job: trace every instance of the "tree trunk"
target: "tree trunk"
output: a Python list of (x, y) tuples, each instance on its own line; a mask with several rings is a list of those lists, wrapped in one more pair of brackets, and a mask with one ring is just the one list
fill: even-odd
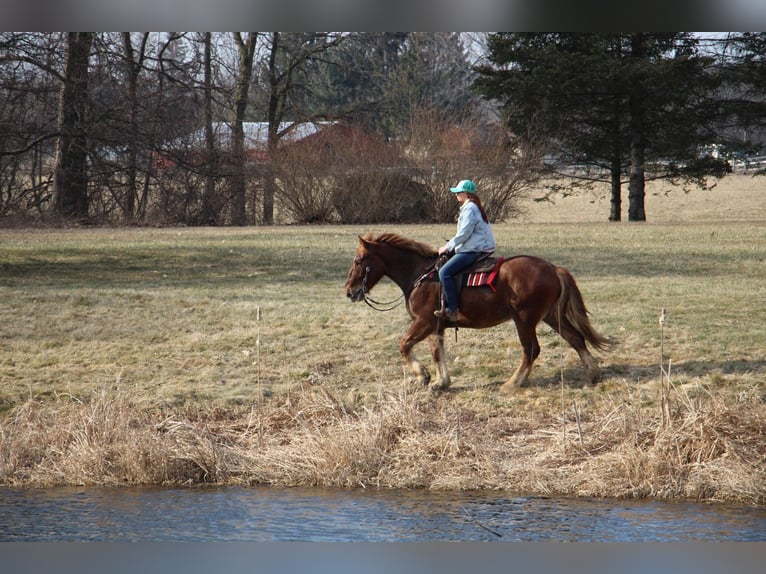
[(631, 113), (630, 168), (629, 191), (629, 221), (646, 221), (644, 204), (645, 194), (644, 149), (643, 119), (641, 98), (637, 96), (631, 96)]
[(612, 115), (610, 123), (610, 171), (611, 193), (609, 221), (617, 222), (621, 221), (622, 213), (621, 186), (623, 153), (622, 132), (620, 118), (621, 112), (619, 99), (614, 99), (612, 106)]
[(244, 135), (243, 123), (247, 106), (249, 87), (252, 76), (254, 53), (257, 36), (255, 32), (248, 33), (247, 40), (243, 40), (239, 33), (234, 32), (234, 36), (239, 50), (239, 66), (234, 105), (234, 115), (232, 127), (232, 178), (231, 182), (232, 190), (231, 219), (232, 225), (243, 225), (247, 224), (246, 211), (246, 189)]
[(264, 167), (263, 184), (263, 221), (264, 225), (273, 225), (274, 200), (276, 187), (274, 172), (272, 168), (272, 163), (275, 156), (279, 141), (279, 121), (269, 112), (269, 123), (267, 141), (267, 146), (266, 163)]
[(263, 225), (273, 225), (274, 201), (276, 184), (271, 166), (267, 163), (264, 170), (263, 179)]
[(212, 104), (213, 100), (212, 55), (212, 32), (206, 32), (204, 38), (204, 116), (206, 159), (207, 163), (202, 200), (200, 224), (212, 224), (216, 222), (218, 214), (214, 204), (216, 179), (219, 171), (219, 160), (213, 127), (213, 115)]
[(618, 164), (617, 170), (612, 165), (611, 174), (611, 199), (609, 221), (621, 221), (621, 171)]
[(78, 32), (69, 32), (67, 38), (67, 58), (63, 84), (61, 92), (58, 123), (59, 133), (56, 148), (56, 162), (54, 182), (54, 212), (65, 217), (85, 218), (88, 214), (87, 132), (88, 90), (88, 61), (94, 33)]
[(630, 125), (630, 167), (629, 190), (629, 221), (645, 221), (646, 217), (644, 208), (645, 188), (644, 155), (645, 150), (644, 119), (644, 100), (640, 69), (644, 64), (644, 41), (643, 34), (637, 32), (632, 39), (632, 56), (634, 63), (634, 73), (631, 90), (629, 97)]
[(144, 33), (137, 55), (132, 43), (131, 33), (125, 32), (123, 36), (123, 45), (124, 43), (127, 84), (127, 94), (129, 109), (129, 126), (130, 134), (127, 145), (126, 183), (127, 187), (126, 194), (123, 205), (123, 217), (126, 222), (130, 222), (135, 218), (138, 189), (138, 167), (139, 147), (145, 145), (140, 139), (138, 114), (139, 110), (138, 91), (138, 80), (143, 64), (149, 33)]
[(272, 36), (271, 49), (269, 56), (268, 68), (270, 89), (267, 113), (268, 127), (268, 133), (266, 167), (264, 175), (263, 196), (263, 224), (268, 225), (273, 224), (273, 218), (275, 187), (273, 172), (270, 163), (278, 144), (278, 130), (281, 117), (280, 110), (280, 98), (279, 79), (277, 70), (276, 57), (279, 49), (280, 37), (279, 32), (274, 32)]

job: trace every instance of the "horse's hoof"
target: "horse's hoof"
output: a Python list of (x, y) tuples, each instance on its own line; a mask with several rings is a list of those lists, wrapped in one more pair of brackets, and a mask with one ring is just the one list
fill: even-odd
[(593, 373), (595, 374), (586, 375), (584, 383), (586, 387), (595, 387), (599, 383), (601, 378), (599, 373)]
[(409, 378), (409, 383), (418, 387), (428, 387), (431, 380), (431, 378), (428, 374), (423, 376), (414, 376)]
[(429, 385), (428, 387), (430, 391), (443, 391), (447, 389), (450, 385), (450, 381), (437, 380)]
[(509, 394), (514, 393), (520, 390), (523, 386), (513, 381), (508, 381), (500, 386), (499, 390), (503, 393)]

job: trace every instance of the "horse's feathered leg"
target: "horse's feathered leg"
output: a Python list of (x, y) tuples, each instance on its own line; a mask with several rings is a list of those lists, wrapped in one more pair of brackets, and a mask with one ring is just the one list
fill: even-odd
[(416, 318), (411, 324), (409, 329), (401, 339), (399, 345), (401, 355), (405, 360), (410, 372), (415, 378), (417, 382), (427, 386), (430, 381), (430, 374), (423, 364), (415, 357), (412, 351), (413, 347), (433, 332), (433, 326), (431, 321)]
[(519, 318), (515, 319), (518, 333), (522, 348), (522, 360), (512, 377), (503, 385), (507, 388), (525, 386), (534, 362), (540, 352), (540, 348), (536, 333), (536, 321), (532, 322), (524, 321)]
[(584, 338), (575, 328), (566, 317), (560, 317), (555, 313), (551, 313), (544, 320), (552, 329), (560, 334), (563, 339), (567, 341), (578, 354), (586, 376), (586, 380), (590, 385), (594, 385), (598, 382), (599, 376), (599, 369), (593, 357), (587, 348)]
[(443, 331), (432, 334), (429, 338), (429, 341), (433, 360), (437, 370), (437, 379), (429, 386), (433, 389), (442, 390), (447, 388), (451, 382), (446, 362), (444, 346), (444, 337)]

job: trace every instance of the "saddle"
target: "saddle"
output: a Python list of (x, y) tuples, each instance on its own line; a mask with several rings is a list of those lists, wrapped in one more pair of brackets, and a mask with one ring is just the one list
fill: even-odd
[[(490, 253), (486, 253), (481, 255), (472, 265), (460, 272), (459, 276), (458, 287), (458, 292), (465, 287), (474, 287), (489, 286), (494, 292), (495, 288), (494, 283), (500, 266), (505, 259), (502, 257), (495, 257)], [(435, 264), (433, 271), (429, 275), (429, 279), (438, 281), (438, 269), (446, 262), (448, 258), (440, 258)]]
[[(457, 281), (457, 291), (459, 296), (464, 288), (471, 288), (487, 286), (494, 291), (496, 290), (494, 283), (501, 265), (506, 258), (492, 256), (492, 253), (486, 253), (481, 255), (472, 265), (462, 271), (459, 275), (459, 281)], [(436, 259), (432, 268), (421, 279), (425, 279), (433, 281), (439, 281), (438, 270), (450, 257), (444, 255)], [(440, 308), (444, 310), (446, 303), (446, 299), (442, 291), (440, 298)]]
[(500, 265), (505, 259), (501, 257), (494, 257), (490, 254), (486, 254), (479, 257), (476, 262), (468, 268), (462, 271), (460, 281), (458, 282), (459, 288), (466, 287), (470, 287), (489, 286), (493, 291), (495, 290), (494, 283)]

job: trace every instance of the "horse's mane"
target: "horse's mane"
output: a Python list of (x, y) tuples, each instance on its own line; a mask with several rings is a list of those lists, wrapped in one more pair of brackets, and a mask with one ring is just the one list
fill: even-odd
[(398, 248), (416, 253), (424, 257), (435, 257), (439, 252), (432, 246), (422, 242), (407, 238), (395, 233), (384, 233), (376, 237), (371, 232), (362, 238), (367, 242), (376, 243), (383, 243)]

